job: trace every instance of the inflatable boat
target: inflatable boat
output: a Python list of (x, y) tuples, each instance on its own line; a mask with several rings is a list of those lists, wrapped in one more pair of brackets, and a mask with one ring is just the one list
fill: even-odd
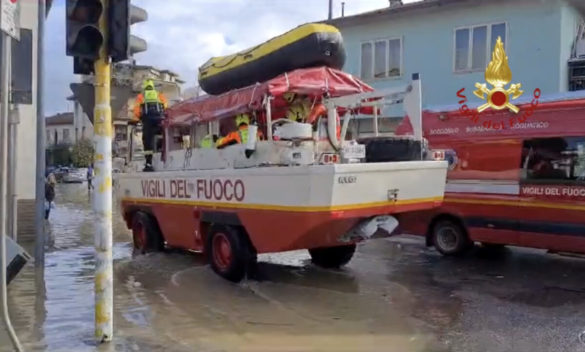
[(337, 28), (324, 24), (304, 24), (282, 35), (271, 39), (257, 46), (245, 50), (232, 55), (212, 58), (199, 68), (199, 83), (201, 88), (209, 94), (215, 95), (251, 85), (257, 82), (264, 82), (286, 72), (301, 68), (317, 66), (326, 66), (336, 69), (341, 69), (345, 63), (346, 55), (341, 34)]

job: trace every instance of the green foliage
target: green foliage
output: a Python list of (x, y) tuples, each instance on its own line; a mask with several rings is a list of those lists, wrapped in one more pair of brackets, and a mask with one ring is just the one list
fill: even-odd
[(93, 162), (94, 150), (93, 144), (90, 140), (86, 139), (81, 139), (73, 145), (72, 149), (71, 158), (74, 166), (84, 168), (89, 166)]

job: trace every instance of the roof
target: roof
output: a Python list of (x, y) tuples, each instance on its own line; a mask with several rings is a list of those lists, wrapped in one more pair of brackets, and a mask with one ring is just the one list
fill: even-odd
[(178, 78), (179, 74), (178, 73), (171, 71), (167, 69), (162, 70), (159, 72), (163, 73), (166, 73), (173, 76), (177, 76)]
[(55, 115), (46, 118), (46, 124), (47, 126), (56, 125), (66, 125), (73, 124), (74, 122), (74, 115), (71, 111), (66, 113), (59, 113)]
[[(420, 0), (415, 2), (399, 5), (390, 6), (376, 10), (366, 12), (350, 16), (346, 16), (324, 21), (324, 23), (328, 23), (340, 27), (347, 25), (363, 24), (368, 21), (375, 20), (383, 20), (396, 15), (401, 15), (419, 10), (425, 10), (463, 3), (471, 2), (472, 0)], [(585, 14), (585, 1), (581, 0), (565, 0), (570, 4), (576, 8), (581, 14)], [(482, 1), (485, 3), (490, 3), (490, 1), (481, 0), (473, 0), (473, 3), (479, 3)], [(532, 0), (535, 2), (540, 2), (537, 0)]]
[(227, 92), (220, 95), (210, 95), (192, 98), (176, 104), (168, 109), (166, 124), (171, 125), (187, 125), (235, 116), (237, 114), (261, 109), (264, 97), (268, 95), (279, 98), (286, 92), (291, 92), (321, 98), (325, 93), (333, 97), (373, 91), (373, 88), (347, 73), (327, 67), (316, 67), (296, 70), (281, 75), (266, 82)]
[(346, 25), (359, 24), (376, 19), (380, 20), (397, 15), (401, 15), (412, 11), (429, 9), (459, 3), (469, 2), (471, 0), (422, 0), (414, 2), (400, 5), (389, 6), (381, 9), (366, 12), (350, 16), (346, 16), (332, 19), (323, 22), (337, 26), (342, 26)]

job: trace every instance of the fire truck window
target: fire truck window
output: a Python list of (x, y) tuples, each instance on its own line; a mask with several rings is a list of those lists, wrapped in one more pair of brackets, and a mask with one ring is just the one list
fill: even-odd
[(528, 181), (548, 183), (566, 183), (585, 182), (585, 137), (570, 137), (564, 138), (559, 137), (555, 138), (546, 138), (526, 140), (523, 145), (522, 162), (521, 166), (523, 178)]

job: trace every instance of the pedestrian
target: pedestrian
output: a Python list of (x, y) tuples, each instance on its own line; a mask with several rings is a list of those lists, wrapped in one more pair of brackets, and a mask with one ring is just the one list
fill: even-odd
[(88, 188), (88, 192), (92, 190), (94, 188), (92, 184), (92, 180), (94, 175), (93, 164), (90, 164), (87, 170), (87, 178)]
[(55, 187), (56, 181), (55, 177), (53, 173), (50, 173), (46, 180), (45, 185), (45, 219), (47, 220), (49, 217), (50, 212), (55, 196)]

